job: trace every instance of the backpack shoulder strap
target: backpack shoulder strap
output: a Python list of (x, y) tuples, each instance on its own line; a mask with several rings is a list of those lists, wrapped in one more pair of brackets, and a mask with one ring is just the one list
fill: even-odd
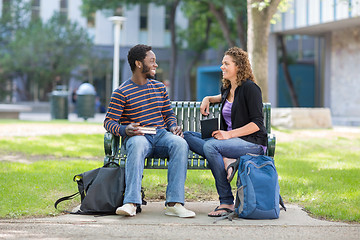
[(228, 214), (226, 214), (220, 217), (217, 217), (216, 221), (215, 219), (213, 223), (215, 223), (221, 220), (229, 219), (227, 220), (231, 221), (236, 218), (237, 218), (237, 215), (235, 211), (232, 212)]
[(284, 210), (286, 211), (287, 210), (285, 206), (282, 198), (280, 194), (279, 196), (279, 203)]
[(71, 195), (60, 198), (55, 202), (54, 206), (57, 210), (57, 205), (61, 202), (67, 200), (69, 200), (75, 198), (79, 193), (80, 195), (80, 192), (77, 192)]

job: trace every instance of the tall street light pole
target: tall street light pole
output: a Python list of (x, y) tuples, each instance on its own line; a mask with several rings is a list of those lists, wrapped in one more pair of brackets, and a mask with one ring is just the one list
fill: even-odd
[(121, 24), (127, 19), (124, 17), (117, 16), (113, 16), (108, 18), (109, 21), (113, 22), (114, 26), (114, 49), (113, 68), (113, 81), (112, 90), (114, 90), (119, 87), (119, 73), (120, 69), (119, 66), (120, 56), (119, 52), (120, 48), (120, 32)]

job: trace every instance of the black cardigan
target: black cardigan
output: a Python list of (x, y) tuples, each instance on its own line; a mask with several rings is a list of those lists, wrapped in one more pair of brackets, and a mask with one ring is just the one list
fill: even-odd
[[(261, 89), (254, 82), (250, 80), (246, 80), (242, 85), (236, 88), (235, 93), (234, 99), (231, 110), (231, 115), (232, 129), (239, 128), (251, 122), (253, 122), (259, 127), (258, 131), (249, 135), (244, 136), (240, 137), (244, 140), (249, 142), (265, 146), (267, 146), (267, 134), (266, 129), (264, 125), (263, 108)], [(230, 87), (225, 89), (221, 87), (221, 94), (222, 100), (221, 113), (226, 99), (230, 91)], [(227, 130), (227, 125), (224, 118), (221, 114), (220, 121), (220, 130)]]

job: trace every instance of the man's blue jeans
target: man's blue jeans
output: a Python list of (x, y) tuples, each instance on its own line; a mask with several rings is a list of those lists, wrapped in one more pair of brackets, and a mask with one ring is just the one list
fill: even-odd
[(201, 133), (196, 132), (192, 132), (186, 131), (184, 133), (184, 137), (188, 144), (190, 149), (191, 150), (203, 156), (207, 159), (210, 168), (215, 179), (216, 188), (219, 196), (220, 204), (233, 204), (234, 198), (231, 190), (231, 186), (227, 179), (227, 173), (224, 166), (223, 157), (232, 158), (236, 159), (248, 153), (257, 154), (263, 154), (264, 152), (262, 146), (252, 143), (246, 141), (240, 138), (233, 138), (225, 140), (218, 140), (213, 138), (203, 139), (201, 137)]
[(188, 145), (184, 139), (164, 129), (158, 129), (157, 134), (153, 135), (137, 136), (127, 137), (124, 142), (127, 154), (125, 174), (126, 187), (125, 191), (124, 204), (129, 203), (141, 204), (141, 185), (144, 167), (144, 159), (147, 157), (166, 157), (169, 159), (168, 164), (168, 184), (166, 192), (166, 203), (173, 202), (184, 204), (184, 186), (186, 178), (188, 154)]

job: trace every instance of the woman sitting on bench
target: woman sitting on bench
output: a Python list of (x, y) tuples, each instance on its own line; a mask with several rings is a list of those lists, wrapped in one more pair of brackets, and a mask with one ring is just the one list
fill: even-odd
[(207, 139), (202, 139), (200, 133), (196, 132), (184, 132), (184, 138), (188, 143), (191, 150), (203, 156), (208, 160), (210, 168), (215, 179), (216, 187), (219, 196), (220, 204), (217, 208), (207, 215), (211, 217), (216, 217), (231, 213), (234, 209), (234, 197), (232, 193), (230, 183), (234, 176), (239, 164), (237, 160), (239, 157), (248, 153), (257, 154), (264, 154), (266, 150), (267, 140), (267, 135), (264, 123), (262, 97), (261, 91), (255, 80), (248, 57), (248, 53), (237, 47), (233, 47), (225, 52), (222, 62), (221, 70), (223, 74), (221, 94), (214, 96), (208, 96), (203, 99), (200, 108), (202, 115), (209, 115), (209, 103), (222, 103), (220, 121), (220, 130), (212, 131), (212, 137)]

